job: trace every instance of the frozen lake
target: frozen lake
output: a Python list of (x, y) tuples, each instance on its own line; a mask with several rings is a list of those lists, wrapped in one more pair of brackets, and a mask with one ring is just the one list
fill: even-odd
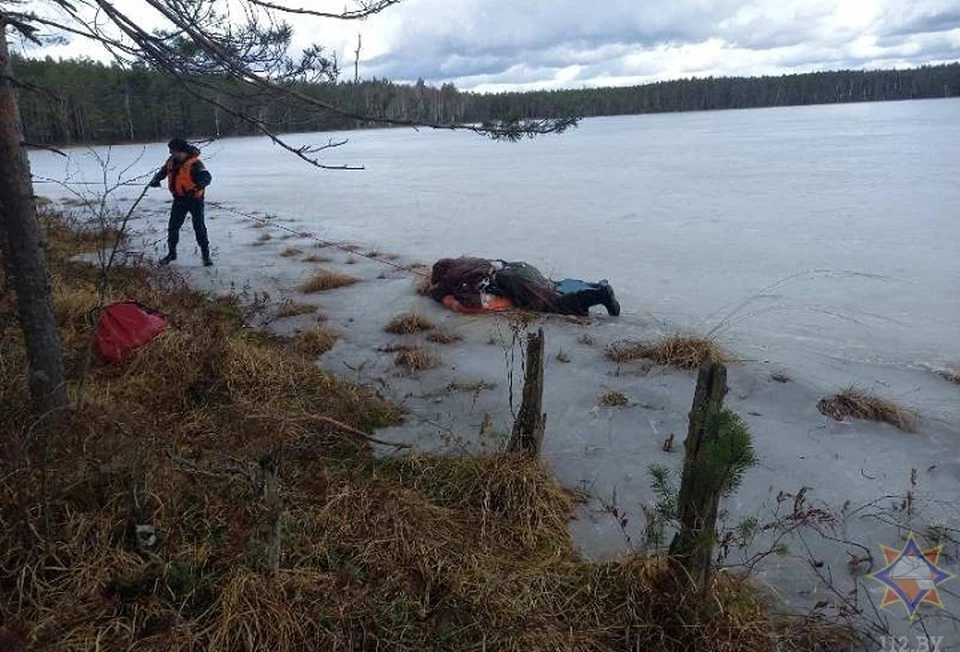
[[(205, 148), (204, 156), (215, 179), (208, 198), (305, 222), (323, 236), (351, 240), (428, 259), (464, 253), (526, 260), (555, 275), (610, 279), (621, 297), (625, 317), (654, 315), (672, 327), (716, 332), (746, 356), (776, 360), (803, 369), (810, 381), (830, 384), (838, 364), (851, 360), (897, 365), (942, 367), (960, 365), (960, 258), (955, 251), (960, 238), (960, 185), (955, 177), (960, 160), (960, 99), (589, 119), (571, 134), (516, 144), (495, 143), (467, 134), (406, 130), (351, 132), (348, 146), (330, 152), (327, 162), (363, 164), (365, 172), (328, 172), (312, 168), (262, 138), (223, 140)], [(66, 168), (63, 158), (38, 152), (33, 156), (34, 174), (62, 178)], [(90, 155), (74, 149), (69, 166), (76, 178), (99, 174)], [(138, 174), (165, 157), (164, 146), (147, 146)], [(113, 161), (123, 163), (145, 152), (141, 145), (113, 148)], [(338, 134), (290, 136), (292, 143), (321, 142)], [(752, 296), (729, 320), (722, 318)], [(154, 191), (150, 198), (166, 200), (164, 191)]]

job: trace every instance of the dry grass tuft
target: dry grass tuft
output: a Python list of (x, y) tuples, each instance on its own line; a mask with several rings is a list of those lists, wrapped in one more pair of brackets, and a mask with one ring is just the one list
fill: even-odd
[(620, 392), (616, 391), (608, 391), (600, 397), (600, 403), (605, 406), (612, 407), (623, 407), (629, 405), (629, 400), (627, 396)]
[(345, 264), (352, 265), (354, 265), (358, 263), (357, 257), (351, 256), (345, 261)]
[(579, 337), (577, 341), (581, 344), (587, 346), (593, 346), (597, 343), (594, 337), (588, 333), (584, 333)]
[(435, 368), (440, 365), (440, 359), (438, 355), (430, 350), (420, 346), (413, 346), (411, 347), (405, 347), (398, 351), (394, 361), (397, 366), (403, 367), (408, 371), (412, 373), (424, 370)]
[(838, 421), (848, 418), (888, 423), (905, 432), (912, 433), (916, 431), (919, 419), (916, 412), (899, 406), (891, 400), (871, 395), (855, 388), (850, 387), (831, 397), (821, 399), (816, 406), (821, 413)]
[(416, 275), (415, 281), (416, 293), (421, 296), (428, 296), (432, 285), (430, 276), (424, 275)]
[(461, 335), (444, 331), (436, 331), (429, 334), (426, 339), (433, 343), (444, 345), (452, 344), (463, 340)]
[(315, 313), (317, 309), (316, 306), (309, 304), (296, 302), (288, 299), (284, 301), (278, 306), (276, 316), (279, 318), (286, 318)]
[(638, 342), (623, 340), (610, 344), (605, 351), (607, 358), (620, 364), (646, 358), (657, 364), (685, 369), (697, 369), (704, 358), (723, 363), (729, 359), (725, 352), (713, 340), (691, 336), (672, 335), (655, 342)]
[(320, 325), (311, 329), (298, 332), (294, 337), (294, 347), (301, 354), (310, 357), (317, 357), (331, 350), (339, 338), (339, 335), (325, 326)]
[(496, 385), (483, 381), (475, 381), (471, 382), (463, 381), (453, 381), (447, 385), (446, 390), (452, 393), (477, 393), (494, 389)]
[(281, 252), (279, 256), (286, 257), (291, 257), (298, 256), (304, 253), (303, 250), (296, 247), (288, 247)]
[(56, 213), (52, 207), (38, 207), (38, 219), (45, 229), (52, 232), (56, 231), (56, 237), (50, 238), (46, 244), (49, 256), (66, 258), (81, 253), (93, 253), (103, 248), (110, 247), (116, 242), (118, 231), (111, 228), (103, 229), (73, 219), (69, 220)]
[(311, 277), (299, 285), (298, 290), (303, 293), (310, 294), (349, 286), (359, 282), (359, 279), (348, 275), (323, 269), (318, 269)]
[(950, 382), (955, 384), (960, 385), (960, 372), (955, 372), (947, 370), (944, 370), (938, 373), (941, 377)]
[(560, 558), (568, 557), (571, 543), (567, 522), (574, 512), (574, 498), (559, 486), (540, 462), (530, 463), (519, 456), (495, 454), (487, 455), (449, 457), (426, 455), (386, 461), (383, 466), (401, 486), (411, 488), (423, 494), (440, 507), (476, 513), (481, 519), (500, 518), (519, 527), (511, 535), (518, 537), (516, 544), (524, 549), (538, 549), (546, 553), (549, 549)]
[(417, 313), (406, 313), (395, 317), (384, 328), (385, 332), (393, 334), (413, 334), (434, 329), (434, 325), (425, 317)]
[(327, 263), (334, 262), (332, 258), (325, 256), (316, 255), (312, 255), (302, 259), (302, 262), (307, 263)]
[(258, 241), (264, 242), (272, 240), (272, 236), (269, 232), (264, 232), (258, 237)]

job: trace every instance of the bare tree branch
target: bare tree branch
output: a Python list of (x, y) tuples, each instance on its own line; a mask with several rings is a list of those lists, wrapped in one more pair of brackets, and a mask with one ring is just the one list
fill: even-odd
[(331, 143), (318, 147), (291, 144), (271, 129), (262, 116), (254, 116), (221, 100), (224, 96), (237, 100), (258, 96), (359, 123), (471, 132), (497, 140), (515, 141), (522, 138), (563, 132), (577, 124), (577, 118), (504, 120), (480, 125), (394, 117), (353, 110), (310, 95), (302, 82), (319, 80), (334, 81), (338, 73), (336, 58), (317, 45), (307, 49), (296, 59), (288, 54), (293, 27), (277, 19), (276, 14), (308, 15), (317, 17), (350, 20), (361, 19), (380, 12), (402, 0), (361, 0), (356, 8), (337, 13), (297, 7), (268, 0), (238, 0), (243, 17), (232, 17), (230, 5), (212, 0), (140, 0), (163, 19), (165, 28), (151, 33), (118, 7), (116, 0), (79, 0), (75, 3), (59, 0), (55, 2), (70, 19), (65, 21), (32, 14), (24, 16), (22, 23), (44, 26), (100, 42), (120, 63), (144, 62), (174, 78), (189, 94), (246, 124), (292, 154), (319, 168), (338, 170), (363, 169), (353, 165), (331, 165), (320, 161), (316, 154), (343, 143)]
[(61, 150), (55, 147), (47, 145), (35, 143), (27, 141), (21, 142), (21, 146), (29, 148), (39, 149), (49, 151), (66, 158), (68, 158), (67, 154)]
[(250, 4), (267, 9), (289, 14), (306, 15), (323, 18), (342, 20), (361, 20), (380, 12), (403, 1), (404, 0), (391, 0), (361, 1), (359, 9), (345, 11), (338, 13), (326, 12), (302, 8), (297, 8), (264, 0), (249, 0)]

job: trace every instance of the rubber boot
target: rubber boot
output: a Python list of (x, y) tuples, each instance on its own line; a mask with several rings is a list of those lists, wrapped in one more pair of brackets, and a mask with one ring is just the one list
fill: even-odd
[(166, 266), (177, 259), (176, 251), (172, 251), (158, 261), (159, 266)]
[(602, 294), (602, 303), (610, 316), (619, 316), (621, 310), (620, 305), (615, 296), (614, 290), (607, 280), (605, 279), (599, 282), (600, 290)]

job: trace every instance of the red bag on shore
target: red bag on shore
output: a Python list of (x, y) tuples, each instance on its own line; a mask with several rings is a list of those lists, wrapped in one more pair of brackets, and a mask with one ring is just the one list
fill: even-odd
[(95, 340), (96, 349), (101, 358), (112, 364), (120, 364), (132, 353), (154, 339), (166, 329), (167, 321), (162, 314), (137, 302), (128, 301), (111, 304), (103, 311), (96, 329)]

